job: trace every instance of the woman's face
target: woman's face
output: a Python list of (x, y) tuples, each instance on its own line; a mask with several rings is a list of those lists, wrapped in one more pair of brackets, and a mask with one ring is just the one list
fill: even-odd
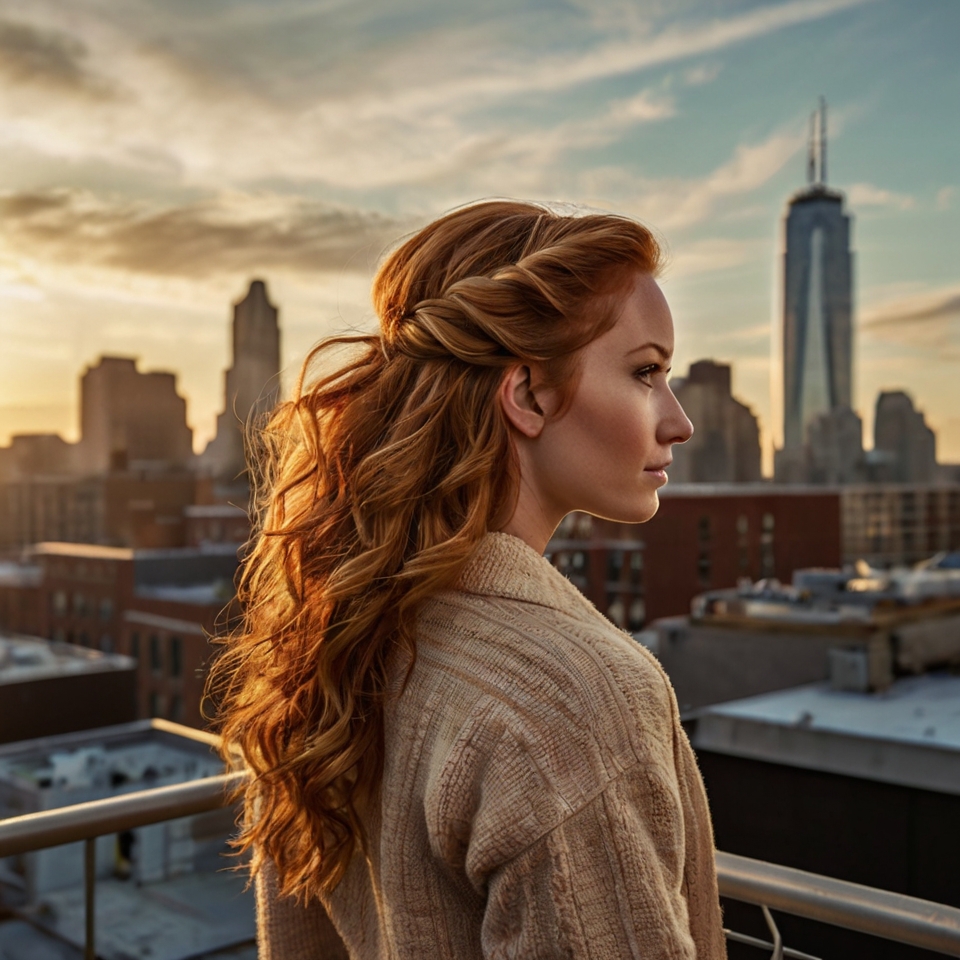
[(548, 415), (540, 436), (528, 447), (527, 478), (545, 515), (558, 520), (575, 509), (620, 522), (643, 522), (654, 515), (658, 507), (658, 490), (668, 481), (664, 471), (672, 459), (672, 444), (686, 442), (694, 430), (667, 383), (674, 346), (672, 314), (658, 285), (649, 274), (638, 274), (624, 294), (615, 326), (583, 348), (579, 380), (568, 408), (557, 420), (549, 417), (551, 402), (556, 408), (556, 397), (548, 395), (541, 404)]

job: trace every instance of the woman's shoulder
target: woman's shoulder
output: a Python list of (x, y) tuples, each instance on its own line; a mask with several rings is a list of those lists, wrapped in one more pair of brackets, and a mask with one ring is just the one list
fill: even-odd
[(439, 594), (423, 608), (418, 626), (417, 658), (405, 710), (410, 722), (421, 716), (443, 717), (444, 734), (433, 740), (430, 804), (441, 821), (486, 791), (488, 796), (515, 797), (530, 814), (533, 833), (590, 801), (606, 785), (630, 769), (658, 770), (673, 766), (677, 717), (675, 701), (666, 675), (648, 651), (602, 616), (572, 585), (536, 553), (514, 566), (516, 576), (504, 579), (500, 572), (516, 548), (507, 542), (484, 559), (499, 559), (495, 577), (468, 576), (458, 589)]
[(552, 729), (588, 722), (600, 731), (608, 724), (628, 734), (640, 728), (654, 734), (673, 721), (672, 689), (658, 661), (643, 646), (604, 617), (582, 593), (547, 560), (519, 539), (505, 534), (489, 534), (455, 589), (439, 594), (425, 605), (418, 624), (418, 653), (439, 669), (456, 664), (458, 676), (467, 684), (476, 677), (509, 712), (512, 705), (522, 714), (530, 707), (553, 718)]

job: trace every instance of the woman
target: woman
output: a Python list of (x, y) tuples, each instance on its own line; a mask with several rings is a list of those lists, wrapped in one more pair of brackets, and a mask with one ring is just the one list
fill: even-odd
[(726, 956), (718, 903), (711, 829), (703, 789), (669, 682), (653, 657), (607, 620), (541, 555), (559, 521), (573, 509), (628, 523), (652, 517), (674, 443), (686, 441), (693, 429), (666, 383), (674, 336), (669, 309), (654, 279), (661, 255), (649, 230), (613, 215), (561, 216), (529, 203), (490, 201), (457, 210), (420, 231), (387, 258), (373, 283), (380, 333), (323, 342), (308, 361), (348, 347), (355, 353), (278, 409), (263, 434), (261, 524), (240, 585), (246, 618), (218, 663), (225, 744), (242, 752), (252, 773), (239, 847), (254, 851), (261, 958), (319, 957), (330, 936), (328, 913), (352, 958), (577, 957), (712, 958)]

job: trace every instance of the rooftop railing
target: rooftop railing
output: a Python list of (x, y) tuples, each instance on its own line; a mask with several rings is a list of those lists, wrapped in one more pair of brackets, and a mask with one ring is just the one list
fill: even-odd
[[(784, 946), (770, 909), (960, 958), (960, 909), (719, 851), (715, 856), (721, 896), (761, 907), (772, 936), (769, 942), (727, 930), (727, 939), (770, 950), (772, 959), (817, 960), (809, 955)], [(97, 837), (226, 807), (231, 789), (241, 783), (244, 774), (236, 772), (0, 820), (0, 858), (83, 840), (86, 923), (84, 960), (95, 960), (95, 843)]]

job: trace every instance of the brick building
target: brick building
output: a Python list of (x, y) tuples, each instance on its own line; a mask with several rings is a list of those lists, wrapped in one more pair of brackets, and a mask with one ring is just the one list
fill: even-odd
[(573, 514), (566, 518), (546, 549), (551, 559), (610, 619), (629, 630), (639, 630), (649, 620), (688, 612), (691, 599), (706, 589), (735, 586), (740, 578), (790, 580), (794, 570), (804, 567), (840, 566), (842, 549), (840, 499), (837, 490), (770, 484), (690, 484), (664, 488), (658, 514), (646, 524), (623, 524)]
[(199, 548), (144, 550), (69, 543), (40, 543), (30, 550), (30, 562), (0, 577), (0, 629), (26, 631), (16, 625), (32, 615), (36, 627), (29, 632), (45, 638), (109, 653), (125, 654), (136, 659), (137, 717), (160, 717), (198, 727), (203, 726), (201, 702), (207, 664), (214, 652), (208, 638), (216, 633), (234, 595), (233, 580), (238, 561), (236, 544), (207, 545)]

